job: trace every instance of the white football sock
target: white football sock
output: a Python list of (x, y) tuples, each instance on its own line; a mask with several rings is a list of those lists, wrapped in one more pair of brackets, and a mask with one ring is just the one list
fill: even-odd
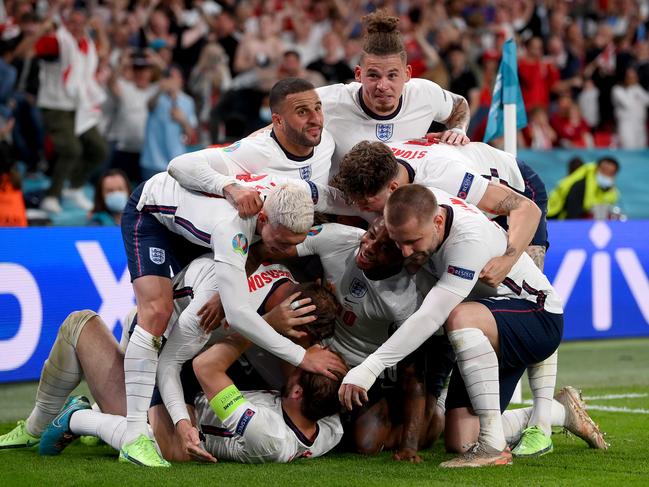
[(79, 435), (85, 435), (98, 437), (115, 449), (120, 450), (123, 443), (127, 425), (127, 421), (125, 417), (121, 416), (111, 415), (91, 410), (80, 410), (73, 413), (70, 419), (70, 429), (72, 433)]
[(556, 350), (553, 354), (542, 362), (531, 366), (527, 368), (528, 373), (529, 383), (533, 397), (533, 409), (532, 414), (528, 422), (527, 426), (539, 426), (547, 436), (551, 436), (551, 406), (553, 399), (556, 382), (558, 355)]
[(156, 344), (160, 339), (149, 333), (136, 324), (125, 352), (124, 365), (125, 383), (127, 403), (127, 418), (128, 424), (125, 442), (131, 442), (141, 434), (148, 435), (147, 418), (147, 412), (149, 408), (156, 378), (156, 371), (158, 363), (158, 348)]
[(34, 408), (26, 421), (26, 429), (32, 436), (40, 436), (46, 427), (60, 411), (71, 392), (77, 387), (84, 375), (76, 354), (76, 346), (78, 338), (83, 328), (89, 319), (97, 315), (93, 312), (87, 311), (78, 311), (70, 314), (62, 324), (48, 358), (44, 363), (37, 391)]
[[(502, 416), (504, 431), (507, 442), (511, 445), (517, 443), (521, 436), (524, 429), (528, 427), (533, 410), (532, 407), (504, 411)], [(551, 403), (551, 426), (560, 427), (565, 426), (565, 409), (562, 404), (553, 399)]]
[(498, 359), (493, 348), (481, 330), (474, 328), (467, 328), (449, 332), (448, 337), (455, 351), (458, 365), (475, 413), (479, 417), (480, 427), (479, 442), (501, 451), (507, 446), (505, 439), (500, 409)]

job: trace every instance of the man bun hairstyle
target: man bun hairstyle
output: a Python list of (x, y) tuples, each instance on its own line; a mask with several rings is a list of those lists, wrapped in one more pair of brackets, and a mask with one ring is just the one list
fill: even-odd
[(342, 159), (339, 167), (339, 171), (333, 179), (331, 184), (342, 192), (348, 204), (374, 196), (382, 190), (393, 180), (398, 176), (398, 163), (391, 149), (381, 142), (360, 141)]
[(293, 183), (287, 183), (278, 186), (267, 196), (264, 202), (263, 209), (268, 219), (269, 224), (273, 226), (281, 225), (294, 233), (307, 233), (313, 224), (314, 212), (314, 204), (310, 193), (305, 189)]
[(282, 104), (288, 95), (308, 91), (315, 90), (315, 86), (310, 82), (300, 78), (290, 77), (281, 80), (274, 84), (269, 93), (269, 105), (272, 113), (278, 113)]
[(363, 38), (361, 63), (366, 54), (380, 56), (399, 55), (405, 64), (407, 58), (406, 51), (401, 35), (398, 29), (399, 18), (391, 16), (384, 10), (379, 10), (371, 14), (367, 15), (362, 18), (363, 25), (365, 29), (365, 33)]

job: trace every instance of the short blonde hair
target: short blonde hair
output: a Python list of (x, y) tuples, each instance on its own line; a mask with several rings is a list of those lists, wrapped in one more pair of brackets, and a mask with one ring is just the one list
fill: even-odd
[(307, 189), (292, 183), (287, 183), (281, 185), (276, 188), (266, 197), (263, 208), (270, 224), (274, 226), (281, 225), (285, 227), (293, 233), (304, 233), (308, 231), (313, 224), (314, 218), (314, 204), (310, 193)]

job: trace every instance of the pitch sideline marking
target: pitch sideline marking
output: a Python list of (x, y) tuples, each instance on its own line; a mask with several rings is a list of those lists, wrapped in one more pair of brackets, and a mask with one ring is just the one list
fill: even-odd
[[(622, 412), (636, 414), (649, 414), (649, 410), (646, 409), (609, 406), (605, 406), (588, 404), (586, 409), (591, 410), (614, 412)], [(609, 400), (631, 398), (640, 398), (649, 396), (647, 393), (629, 393), (627, 394), (614, 394), (598, 396), (585, 396), (584, 399), (589, 400)], [(521, 403), (528, 405), (533, 405), (533, 400), (525, 400)]]

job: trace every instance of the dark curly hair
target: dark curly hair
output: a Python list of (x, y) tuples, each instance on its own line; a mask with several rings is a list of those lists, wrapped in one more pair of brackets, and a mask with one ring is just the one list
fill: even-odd
[(405, 64), (407, 56), (405, 47), (398, 28), (399, 18), (391, 16), (384, 10), (379, 10), (371, 14), (364, 16), (362, 20), (365, 30), (365, 34), (363, 38), (361, 63), (366, 54), (381, 56), (399, 55)]
[(398, 175), (398, 163), (391, 149), (381, 142), (360, 141), (341, 160), (338, 174), (334, 177), (331, 184), (343, 193), (347, 203), (351, 204), (355, 201), (362, 200), (375, 195), (385, 188)]

